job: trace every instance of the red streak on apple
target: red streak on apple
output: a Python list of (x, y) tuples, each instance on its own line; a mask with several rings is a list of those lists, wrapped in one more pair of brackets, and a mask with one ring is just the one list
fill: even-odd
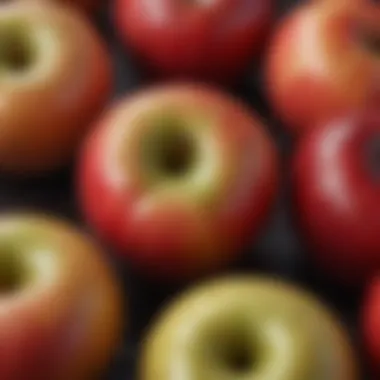
[(296, 202), (301, 226), (307, 241), (314, 250), (314, 259), (334, 278), (352, 284), (363, 281), (380, 267), (380, 209), (379, 186), (377, 175), (373, 168), (378, 168), (379, 148), (375, 149), (376, 157), (370, 155), (370, 145), (380, 134), (380, 115), (378, 111), (368, 111), (364, 113), (357, 113), (330, 121), (306, 134), (301, 140), (295, 157), (294, 186)]
[(274, 6), (272, 0), (222, 0), (206, 1), (150, 0), (117, 0), (115, 6), (115, 19), (118, 30), (126, 46), (131, 49), (150, 72), (161, 77), (192, 78), (228, 82), (233, 81), (247, 69), (250, 62), (262, 49), (272, 22)]

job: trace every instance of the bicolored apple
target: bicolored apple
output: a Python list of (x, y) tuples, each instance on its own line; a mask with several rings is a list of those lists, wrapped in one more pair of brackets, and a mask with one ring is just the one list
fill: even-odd
[(238, 256), (240, 250), (248, 240), (257, 236), (274, 200), (277, 184), (277, 153), (273, 142), (259, 118), (239, 101), (213, 88), (199, 84), (176, 83), (143, 90), (122, 100), (108, 111), (95, 126), (84, 145), (78, 171), (78, 194), (83, 213), (88, 222), (106, 241), (110, 242), (137, 267), (154, 277), (169, 279), (189, 278), (223, 266)]
[(192, 79), (231, 83), (241, 77), (253, 59), (261, 52), (270, 30), (274, 16), (274, 4), (272, 0), (204, 0), (200, 1), (156, 0), (153, 6), (151, 0), (117, 0), (115, 4), (114, 15), (116, 25), (120, 36), (126, 47), (134, 53), (140, 64), (152, 74), (161, 78)]
[(379, 217), (380, 201), (378, 190), (378, 171), (380, 124), (380, 113), (376, 108), (371, 111), (351, 113), (341, 117), (335, 118), (304, 135), (300, 141), (294, 164), (294, 183), (295, 199), (300, 225), (306, 241), (313, 252), (313, 257), (323, 270), (334, 279), (350, 284), (356, 284), (364, 281), (380, 268), (380, 221)]
[(276, 113), (285, 123), (287, 128), (298, 135), (310, 128), (340, 114), (366, 107), (380, 97), (380, 17), (379, 6), (368, 1), (331, 0), (333, 1), (313, 1), (301, 6), (286, 17), (280, 25), (272, 40), (267, 61), (266, 78), (268, 96)]
[(0, 119), (1, 128), (0, 141), (0, 170), (15, 173), (25, 173), (30, 174), (54, 169), (67, 163), (73, 156), (80, 141), (87, 132), (89, 125), (105, 105), (111, 90), (111, 65), (105, 45), (95, 29), (86, 18), (73, 9), (54, 4), (20, 1), (1, 5), (0, 10), (0, 78), (1, 96)]
[(335, 380), (359, 380), (359, 375), (354, 351), (347, 333), (336, 315), (320, 301), (307, 292), (283, 281), (263, 277), (234, 275), (230, 277), (215, 279), (196, 286), (186, 291), (175, 299), (162, 310), (151, 325), (143, 341), (138, 364), (138, 380), (154, 380), (159, 379), (174, 380), (185, 378), (190, 380), (207, 379), (211, 380), (226, 379), (299, 380), (312, 379)]
[(0, 221), (0, 379), (5, 380), (46, 379), (53, 380), (85, 380), (99, 377), (106, 369), (119, 346), (123, 328), (123, 307), (121, 290), (115, 275), (107, 263), (100, 248), (88, 237), (68, 223), (49, 216), (17, 213), (1, 215)]

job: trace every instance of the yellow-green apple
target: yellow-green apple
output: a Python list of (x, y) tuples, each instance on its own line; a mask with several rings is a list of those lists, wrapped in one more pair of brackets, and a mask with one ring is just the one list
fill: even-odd
[(92, 120), (102, 109), (108, 97), (111, 87), (111, 66), (107, 51), (101, 38), (96, 31), (85, 18), (73, 9), (54, 4), (21, 1), (4, 4), (0, 7), (0, 85), (1, 91), (0, 122), (1, 126), (0, 141), (0, 170), (16, 173), (32, 173), (55, 169), (69, 161)]
[(307, 3), (285, 17), (274, 36), (269, 49), (266, 71), (266, 80), (269, 98), (278, 115), (293, 133), (300, 134), (318, 124), (347, 111), (360, 109), (373, 102), (373, 98), (378, 98), (380, 93), (380, 17), (379, 6), (366, 1), (331, 0), (333, 1), (315, 1)]
[(159, 379), (172, 380), (182, 379), (195, 380), (218, 380), (222, 379), (271, 380), (358, 380), (359, 376), (354, 351), (351, 346), (350, 338), (337, 317), (323, 303), (307, 292), (283, 281), (270, 278), (245, 275), (236, 275), (205, 282), (190, 289), (175, 299), (161, 311), (150, 327), (142, 345), (138, 365), (138, 380), (155, 380)]
[(84, 216), (97, 233), (116, 248), (140, 269), (153, 277), (171, 279), (186, 279), (220, 268), (233, 260), (250, 238), (255, 239), (274, 199), (277, 182), (277, 155), (275, 147), (263, 124), (255, 114), (239, 101), (214, 88), (200, 84), (173, 83), (143, 90), (122, 100), (108, 111), (97, 123), (84, 145), (78, 171), (78, 194)]
[(4, 380), (23, 380), (28, 379), (51, 380), (84, 380), (98, 378), (105, 370), (119, 345), (123, 329), (123, 303), (118, 281), (102, 255), (100, 248), (88, 237), (67, 222), (46, 215), (17, 213), (0, 216), (0, 378)]
[(216, 81), (226, 83), (231, 83), (242, 76), (253, 58), (261, 52), (274, 18), (274, 0), (256, 0), (252, 1), (242, 0), (194, 1), (162, 0), (155, 0), (153, 6), (150, 0), (116, 0), (115, 5), (115, 24), (122, 40), (127, 47), (132, 50), (138, 59), (140, 64), (147, 68), (150, 74), (165, 78), (199, 79)]

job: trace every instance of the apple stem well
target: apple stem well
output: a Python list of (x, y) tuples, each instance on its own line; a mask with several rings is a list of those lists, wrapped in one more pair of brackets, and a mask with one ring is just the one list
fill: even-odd
[(222, 360), (223, 359), (229, 371), (235, 373), (243, 373), (247, 372), (251, 370), (253, 365), (252, 354), (250, 351), (248, 346), (243, 345), (239, 346), (235, 345), (234, 347), (225, 350)]
[(233, 374), (243, 374), (252, 371), (257, 363), (255, 355), (256, 349), (255, 344), (252, 339), (252, 336), (241, 331), (234, 331), (231, 328), (231, 331), (225, 330), (218, 338), (213, 340), (216, 344), (213, 351), (218, 364), (222, 366), (229, 372)]
[(162, 123), (156, 124), (152, 129), (151, 133), (148, 133), (142, 144), (143, 159), (145, 162), (145, 166), (155, 174), (162, 178), (169, 177), (180, 177), (185, 175), (192, 170), (196, 160), (197, 147), (194, 137), (180, 121), (167, 120)]
[(20, 258), (16, 253), (9, 249), (5, 249), (0, 251), (0, 295), (4, 295), (12, 293), (20, 289), (23, 284), (25, 271)]
[(366, 50), (380, 58), (380, 30), (371, 28), (367, 25), (368, 26), (362, 27), (360, 29), (359, 38), (362, 44)]
[(9, 25), (0, 26), (0, 69), (13, 72), (18, 72), (26, 70), (31, 65), (33, 58), (33, 47), (31, 43), (29, 33), (22, 26), (13, 24)]

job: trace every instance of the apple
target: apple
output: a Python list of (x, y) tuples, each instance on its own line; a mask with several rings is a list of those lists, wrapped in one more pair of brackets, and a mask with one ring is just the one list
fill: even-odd
[(371, 364), (373, 364), (373, 368), (379, 373), (380, 369), (380, 317), (380, 279), (378, 273), (370, 282), (366, 290), (361, 313), (362, 335), (364, 339), (364, 344), (366, 351), (369, 355)]
[(3, 214), (0, 219), (0, 379), (5, 380), (46, 379), (53, 380), (83, 380), (98, 378), (108, 365), (119, 346), (123, 328), (122, 307), (122, 294), (117, 280), (96, 243), (69, 223), (51, 216), (27, 213)]
[(346, 112), (367, 107), (380, 94), (380, 67), (379, 63), (380, 51), (380, 14), (378, 5), (370, 5), (371, 1), (355, 1), (337, 0), (335, 1), (314, 1), (301, 6), (286, 16), (274, 34), (268, 53), (265, 72), (268, 97), (276, 113), (290, 131), (296, 136), (331, 118)]
[(312, 250), (315, 261), (329, 274), (336, 279), (353, 285), (366, 280), (375, 271), (380, 267), (380, 221), (379, 217), (380, 207), (380, 199), (378, 195), (378, 169), (380, 125), (380, 112), (375, 108), (364, 112), (356, 112), (337, 117), (307, 133), (300, 140), (294, 162), (294, 191), (300, 225), (305, 238)]
[(29, 2), (4, 3), (0, 8), (0, 76), (1, 98), (0, 170), (12, 173), (35, 174), (55, 169), (68, 163), (76, 151), (79, 143), (86, 133), (91, 122), (103, 108), (110, 94), (112, 78), (111, 63), (105, 45), (95, 29), (85, 18), (73, 9), (56, 4)]
[(200, 84), (173, 83), (142, 90), (119, 101), (95, 125), (83, 146), (78, 169), (78, 198), (85, 218), (95, 231), (141, 271), (157, 279), (173, 280), (186, 279), (205, 274), (222, 267), (237, 257), (239, 251), (249, 239), (257, 236), (274, 200), (277, 186), (277, 153), (273, 142), (259, 118), (240, 102), (213, 87)]
[(193, 79), (222, 82), (226, 83), (233, 82), (241, 77), (251, 62), (261, 51), (271, 26), (274, 13), (274, 5), (272, 0), (257, 0), (253, 1), (239, 0), (156, 0), (153, 6), (150, 0), (116, 0), (114, 8), (115, 24), (120, 36), (126, 47), (132, 51), (143, 66), (153, 75), (160, 78)]
[(174, 379), (230, 379), (295, 380), (315, 379), (332, 380), (359, 380), (356, 360), (349, 336), (334, 313), (311, 294), (281, 280), (251, 275), (236, 275), (205, 282), (186, 291), (168, 304), (157, 316), (148, 330), (141, 349), (138, 365), (139, 380)]

